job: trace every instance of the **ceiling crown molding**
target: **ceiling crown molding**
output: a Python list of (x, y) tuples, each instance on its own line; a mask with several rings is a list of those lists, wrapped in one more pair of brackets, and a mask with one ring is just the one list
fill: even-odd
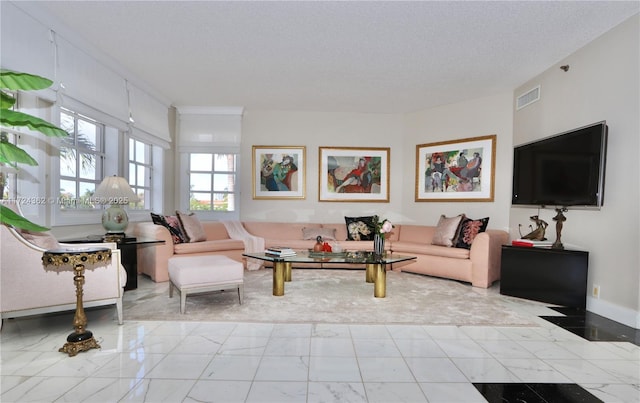
[(196, 106), (175, 106), (179, 114), (184, 115), (190, 114), (193, 115), (242, 115), (244, 111), (244, 107), (238, 106), (218, 107)]

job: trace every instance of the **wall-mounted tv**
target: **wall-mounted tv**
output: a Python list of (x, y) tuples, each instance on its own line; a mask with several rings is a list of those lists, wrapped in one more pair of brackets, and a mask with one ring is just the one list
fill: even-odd
[(608, 128), (604, 120), (587, 126), (514, 147), (513, 183), (512, 192), (512, 205), (554, 207), (575, 207), (599, 209), (603, 205), (607, 138)]

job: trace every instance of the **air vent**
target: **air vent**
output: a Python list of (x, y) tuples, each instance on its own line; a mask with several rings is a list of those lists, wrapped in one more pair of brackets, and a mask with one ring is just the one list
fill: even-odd
[(538, 86), (521, 95), (517, 99), (516, 106), (516, 110), (519, 110), (539, 100), (540, 98), (540, 84)]

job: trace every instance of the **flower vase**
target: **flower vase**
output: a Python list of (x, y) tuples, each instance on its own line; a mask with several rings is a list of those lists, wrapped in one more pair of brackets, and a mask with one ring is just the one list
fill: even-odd
[(374, 237), (374, 254), (377, 255), (382, 256), (384, 253), (384, 245), (385, 239), (383, 235), (379, 234), (375, 234)]

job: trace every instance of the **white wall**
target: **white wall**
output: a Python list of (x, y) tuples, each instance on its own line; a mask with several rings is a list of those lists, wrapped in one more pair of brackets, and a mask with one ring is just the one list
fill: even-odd
[[(407, 155), (403, 147), (401, 115), (384, 115), (374, 114), (248, 110), (244, 113), (241, 153), (241, 219), (246, 221), (315, 222), (343, 223), (345, 216), (366, 215), (377, 214), (399, 224), (406, 219), (401, 213), (406, 202), (403, 198), (403, 186), (406, 186), (407, 173), (403, 171), (402, 161), (407, 158), (412, 158), (413, 154)], [(319, 147), (390, 147), (390, 203), (370, 202), (318, 202)], [(253, 145), (276, 146), (306, 146), (306, 198), (301, 200), (254, 200), (252, 188), (252, 149)]]
[[(241, 219), (249, 221), (344, 222), (344, 216), (375, 214), (388, 218), (395, 223), (436, 224), (440, 214), (453, 215), (464, 213), (473, 218), (490, 217), (489, 227), (508, 230), (511, 183), (512, 92), (506, 92), (494, 96), (458, 103), (408, 115), (395, 115), (247, 110), (243, 120), (241, 176), (242, 189), (241, 202)], [(416, 145), (445, 140), (472, 137), (490, 134), (497, 134), (495, 197), (493, 202), (415, 202), (416, 160)], [(390, 203), (318, 202), (318, 153), (321, 146), (354, 147), (390, 147)], [(252, 200), (252, 145), (289, 145), (306, 147), (306, 198), (302, 200)]]
[[(435, 224), (442, 213), (448, 216), (464, 213), (471, 218), (489, 217), (489, 228), (507, 230), (511, 188), (512, 152), (512, 94), (510, 91), (491, 96), (439, 107), (405, 116), (404, 141), (403, 147), (407, 156), (402, 162), (402, 170), (407, 173), (403, 195), (404, 203), (403, 212), (411, 220), (423, 224)], [(496, 149), (494, 202), (415, 202), (416, 145), (481, 136), (496, 134)]]
[[(604, 204), (600, 211), (568, 210), (562, 232), (562, 241), (565, 246), (573, 245), (580, 249), (590, 251), (589, 264), (588, 291), (592, 290), (593, 285), (600, 285), (600, 299), (588, 298), (587, 309), (631, 326), (640, 327), (640, 201), (639, 197), (640, 179), (640, 134), (640, 102), (639, 23), (640, 17), (636, 15), (516, 89), (515, 97), (541, 84), (541, 100), (514, 113), (514, 145), (520, 144), (606, 119), (609, 129)], [(528, 216), (538, 213), (537, 209), (513, 208), (510, 215), (511, 235), (517, 237), (517, 224), (528, 224)], [(552, 226), (555, 210), (540, 210), (540, 216)], [(560, 65), (570, 65), (568, 72), (559, 69)], [(546, 235), (555, 241), (555, 232)]]

